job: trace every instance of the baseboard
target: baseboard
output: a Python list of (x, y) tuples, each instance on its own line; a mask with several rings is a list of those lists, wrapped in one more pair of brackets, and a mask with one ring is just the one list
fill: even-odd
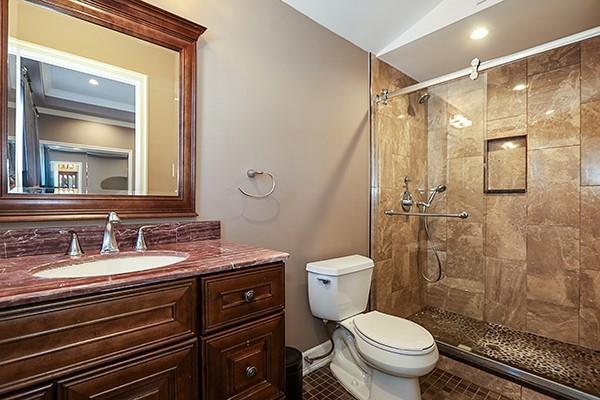
[(304, 359), (305, 356), (314, 357), (320, 356), (327, 353), (331, 348), (331, 343), (329, 340), (327, 341), (307, 350), (302, 354), (303, 358), (303, 377), (304, 376), (316, 370), (329, 364), (332, 358), (332, 355), (316, 361), (310, 364)]

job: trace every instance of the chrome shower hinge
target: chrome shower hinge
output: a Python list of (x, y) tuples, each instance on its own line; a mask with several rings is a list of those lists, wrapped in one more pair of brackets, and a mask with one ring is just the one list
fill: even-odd
[(481, 64), (481, 60), (478, 58), (474, 58), (471, 62), (470, 66), (471, 64), (472, 71), (469, 76), (471, 80), (475, 80), (478, 78), (479, 72), (479, 68)]
[(376, 104), (380, 104), (387, 105), (389, 100), (389, 90), (387, 89), (382, 89), (380, 93), (379, 94), (375, 96), (375, 102)]

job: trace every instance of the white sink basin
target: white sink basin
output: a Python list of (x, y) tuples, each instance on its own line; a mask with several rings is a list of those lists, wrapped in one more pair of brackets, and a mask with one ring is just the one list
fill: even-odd
[(169, 255), (161, 254), (154, 255), (140, 254), (132, 254), (134, 255), (112, 256), (105, 258), (100, 258), (86, 262), (68, 264), (47, 268), (34, 273), (34, 276), (42, 278), (68, 278), (91, 277), (121, 274), (157, 268), (174, 264), (184, 260), (188, 257), (180, 254)]

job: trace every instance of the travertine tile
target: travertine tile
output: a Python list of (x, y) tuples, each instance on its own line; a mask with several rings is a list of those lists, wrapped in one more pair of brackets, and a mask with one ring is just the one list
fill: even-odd
[(372, 85), (373, 94), (378, 94), (383, 88), (392, 91), (418, 83), (415, 80), (407, 75), (401, 73), (395, 68), (373, 55), (371, 57), (371, 63)]
[[(493, 120), (526, 114), (527, 94), (526, 88), (527, 82), (527, 62), (524, 60), (497, 67), (487, 71), (487, 120)], [(524, 90), (515, 90), (516, 85), (525, 85)]]
[(575, 43), (538, 54), (528, 58), (527, 63), (527, 69), (528, 75), (532, 75), (557, 69), (568, 65), (579, 64), (580, 60), (580, 56), (579, 43)]
[(525, 261), (505, 260), (490, 257), (486, 257), (486, 267), (485, 271), (486, 275), (485, 288), (485, 320), (504, 325), (517, 329), (525, 329), (526, 325), (526, 299), (527, 301), (526, 273), (527, 265)]
[(559, 148), (537, 150), (528, 152), (528, 223), (538, 225), (544, 224), (549, 225), (558, 225), (579, 226), (579, 220), (580, 149), (578, 145)]
[(371, 189), (373, 202), (372, 211), (372, 237), (373, 241), (372, 248), (372, 258), (376, 261), (386, 260), (392, 258), (392, 235), (394, 231), (394, 224), (395, 220), (391, 217), (385, 215), (384, 212), (394, 207), (393, 195), (394, 189), (381, 189), (375, 188)]
[(528, 98), (528, 132), (530, 149), (536, 149), (559, 146), (576, 145), (580, 143), (580, 79), (579, 64), (566, 67), (529, 77)]
[(376, 309), (387, 312), (383, 310), (390, 310), (392, 307), (392, 281), (390, 278), (393, 274), (393, 267), (391, 259), (378, 261), (376, 261), (373, 271), (371, 294), (372, 306)]
[(486, 226), (485, 255), (493, 257), (507, 259), (522, 260), (526, 260), (527, 256), (527, 195), (514, 195), (488, 195), (486, 201)]
[(527, 330), (533, 333), (543, 336), (570, 343), (577, 344), (579, 336), (578, 315), (578, 308), (561, 306), (536, 300), (527, 300)]
[[(600, 100), (581, 105), (581, 185), (600, 185)], [(600, 54), (600, 47), (598, 51)]]
[(581, 187), (581, 269), (587, 269), (600, 270), (600, 186)]
[(418, 247), (416, 241), (416, 236), (411, 240), (411, 235), (398, 230), (393, 235), (393, 251), (392, 255), (393, 275), (387, 278), (392, 278), (392, 291), (396, 291), (405, 288), (414, 287), (418, 287), (419, 283), (417, 271)]
[(477, 223), (449, 221), (448, 226), (447, 251), (447, 264), (446, 273), (447, 277), (466, 279), (484, 282), (483, 230), (483, 224)]
[(541, 301), (546, 303), (569, 307), (579, 308), (579, 228), (556, 226), (528, 226), (527, 245), (528, 249), (527, 260), (528, 264), (527, 271), (527, 299)]
[(527, 135), (527, 115), (523, 114), (517, 116), (488, 121), (487, 124), (487, 132), (486, 134), (488, 139)]
[(484, 312), (484, 283), (482, 282), (467, 279), (447, 278), (443, 281), (447, 291), (445, 309), (457, 313), (479, 320), (483, 320)]
[(392, 310), (391, 314), (400, 317), (404, 318), (414, 314), (422, 308), (421, 295), (419, 287), (406, 287), (392, 292), (391, 299), (392, 297)]
[(483, 194), (483, 157), (477, 156), (475, 157), (449, 159), (448, 164), (448, 211), (453, 213), (457, 212), (466, 211), (469, 213), (469, 222), (474, 222), (483, 223), (485, 205)]
[(600, 350), (600, 270), (582, 270), (580, 279), (581, 283), (580, 300), (581, 304), (580, 313), (580, 344), (592, 348), (596, 350)]
[(581, 42), (581, 99), (582, 103), (600, 100), (600, 36), (598, 36)]
[(527, 229), (527, 250), (528, 272), (540, 275), (546, 275), (551, 276), (557, 273), (568, 271), (579, 271), (580, 262), (579, 242), (580, 236), (579, 229), (575, 227), (561, 226), (530, 225)]
[(483, 152), (484, 122), (484, 108), (485, 100), (483, 79), (473, 81), (468, 78), (464, 78), (459, 81), (448, 83), (448, 119), (461, 115), (470, 121), (471, 125), (460, 128), (453, 126), (448, 122), (448, 158), (460, 158), (476, 156), (481, 156)]

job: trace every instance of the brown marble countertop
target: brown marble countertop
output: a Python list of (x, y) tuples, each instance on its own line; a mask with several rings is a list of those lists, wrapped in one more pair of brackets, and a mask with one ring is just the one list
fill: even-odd
[(26, 304), (86, 294), (98, 293), (109, 290), (196, 276), (223, 271), (246, 268), (285, 260), (289, 257), (287, 253), (224, 241), (219, 239), (156, 245), (145, 254), (159, 254), (174, 251), (189, 256), (185, 260), (168, 266), (123, 274), (94, 277), (68, 278), (51, 279), (34, 277), (33, 273), (59, 265), (85, 262), (101, 257), (121, 257), (137, 254), (133, 251), (126, 249), (115, 255), (101, 256), (97, 254), (87, 254), (75, 261), (64, 255), (46, 255), (11, 258), (0, 260), (0, 309)]

